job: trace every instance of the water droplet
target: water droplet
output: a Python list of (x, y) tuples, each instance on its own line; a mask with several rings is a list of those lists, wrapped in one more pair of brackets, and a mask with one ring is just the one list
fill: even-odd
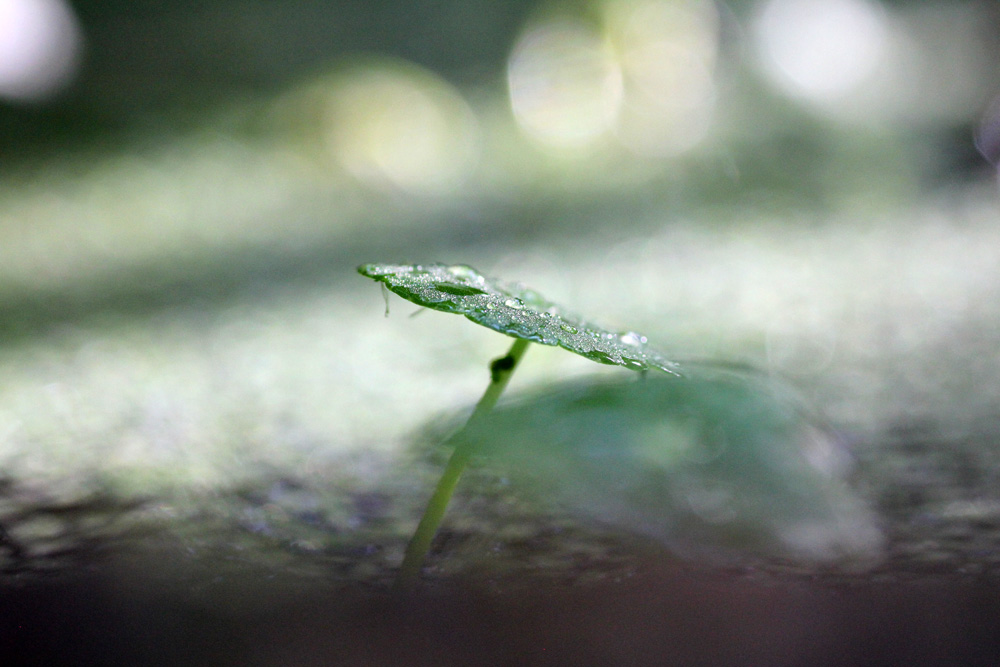
[(622, 362), (624, 367), (633, 370), (642, 370), (648, 367), (642, 360), (626, 357), (622, 357)]
[(562, 330), (570, 334), (576, 334), (580, 331), (575, 327), (568, 324), (561, 324), (560, 327)]
[(522, 309), (524, 304), (520, 299), (507, 299), (504, 303), (505, 306), (515, 309)]
[(491, 311), (495, 309), (495, 305), (492, 301), (488, 301), (486, 304), (486, 309)]
[(540, 310), (546, 309), (550, 304), (537, 292), (531, 289), (521, 288), (519, 291), (520, 299), (524, 302)]
[(466, 265), (451, 265), (446, 268), (446, 271), (455, 277), (470, 282), (481, 282), (484, 280), (483, 276), (470, 266)]
[(616, 361), (607, 353), (601, 350), (591, 350), (581, 354), (586, 357), (604, 364), (617, 365)]
[(643, 345), (647, 343), (647, 338), (635, 332), (629, 331), (623, 333), (618, 336), (618, 340), (623, 344), (633, 346)]

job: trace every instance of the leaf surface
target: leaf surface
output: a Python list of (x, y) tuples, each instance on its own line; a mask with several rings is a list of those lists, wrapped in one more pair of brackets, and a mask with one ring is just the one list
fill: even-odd
[(645, 336), (632, 331), (622, 332), (609, 331), (570, 312), (523, 285), (506, 283), (484, 276), (470, 266), (437, 264), (407, 265), (370, 263), (358, 267), (359, 273), (382, 283), (394, 293), (418, 305), (445, 312), (460, 314), (476, 323), (509, 336), (547, 345), (558, 346), (597, 362), (640, 371), (655, 369), (679, 376), (678, 366), (649, 345)]

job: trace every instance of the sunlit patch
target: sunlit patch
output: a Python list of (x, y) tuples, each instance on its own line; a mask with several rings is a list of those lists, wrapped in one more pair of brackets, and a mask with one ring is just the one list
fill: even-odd
[(822, 104), (834, 101), (853, 92), (875, 73), (886, 51), (888, 32), (885, 17), (878, 7), (864, 0), (771, 0), (764, 5), (755, 22), (755, 39), (765, 72), (787, 93)]
[(599, 25), (563, 17), (530, 25), (513, 50), (507, 67), (513, 113), (524, 133), (549, 146), (579, 148), (593, 145), (598, 140), (612, 135), (630, 152), (657, 157), (676, 155), (701, 142), (710, 125), (715, 97), (714, 69), (718, 46), (717, 15), (713, 6), (701, 0), (622, 0), (604, 4)]
[(329, 89), (324, 109), (326, 134), (330, 149), (345, 168), (360, 179), (374, 185), (389, 185), (412, 194), (437, 195), (450, 193), (462, 184), (477, 160), (479, 147), (477, 122), (471, 109), (454, 87), (430, 72), (409, 64), (378, 64), (353, 69), (337, 79)]
[(40, 101), (57, 93), (69, 83), (77, 68), (82, 39), (76, 19), (68, 5), (61, 0), (0, 0), (0, 97), (20, 101)]
[(512, 109), (519, 125), (528, 134), (542, 143), (562, 147), (580, 147), (588, 145), (612, 128), (622, 100), (622, 78), (612, 53), (597, 31), (582, 23), (568, 19), (559, 19), (530, 26), (515, 46), (508, 65), (508, 79)]
[(645, 155), (662, 156), (680, 153), (699, 143), (709, 129), (715, 98), (714, 68), (718, 47), (718, 18), (713, 5), (699, 0), (637, 0), (607, 3), (608, 32), (616, 48), (624, 82), (624, 102), (617, 119), (616, 133), (623, 145), (633, 152)]

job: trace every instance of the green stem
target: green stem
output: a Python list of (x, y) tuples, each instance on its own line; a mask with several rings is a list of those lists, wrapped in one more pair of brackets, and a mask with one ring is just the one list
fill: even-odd
[[(475, 442), (464, 438), (456, 446), (449, 459), (444, 471), (417, 527), (407, 547), (396, 582), (397, 589), (411, 588), (417, 580), (432, 541), (443, 518), (448, 504), (463, 472), (475, 451)], [(517, 338), (506, 355), (494, 360), (490, 365), (491, 381), (462, 430), (474, 423), (492, 410), (508, 383), (530, 341)]]

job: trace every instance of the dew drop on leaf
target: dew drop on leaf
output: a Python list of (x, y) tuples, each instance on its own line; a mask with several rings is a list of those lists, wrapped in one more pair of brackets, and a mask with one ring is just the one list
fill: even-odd
[(647, 343), (646, 337), (631, 331), (619, 334), (618, 339), (622, 344), (633, 346), (641, 345)]
[(444, 269), (452, 276), (461, 280), (473, 283), (480, 283), (485, 281), (484, 277), (472, 267), (467, 265), (458, 264), (449, 266)]
[(421, 306), (440, 311), (464, 315), (469, 320), (503, 334), (547, 345), (555, 345), (598, 362), (643, 371), (653, 368), (675, 375), (679, 375), (678, 366), (649, 345), (645, 337), (635, 333), (617, 334), (586, 320), (547, 300), (538, 292), (519, 284), (509, 284), (484, 276), (473, 268), (464, 264), (446, 265), (442, 264), (406, 265), (369, 263), (358, 267), (359, 272), (379, 282), (398, 295)]

